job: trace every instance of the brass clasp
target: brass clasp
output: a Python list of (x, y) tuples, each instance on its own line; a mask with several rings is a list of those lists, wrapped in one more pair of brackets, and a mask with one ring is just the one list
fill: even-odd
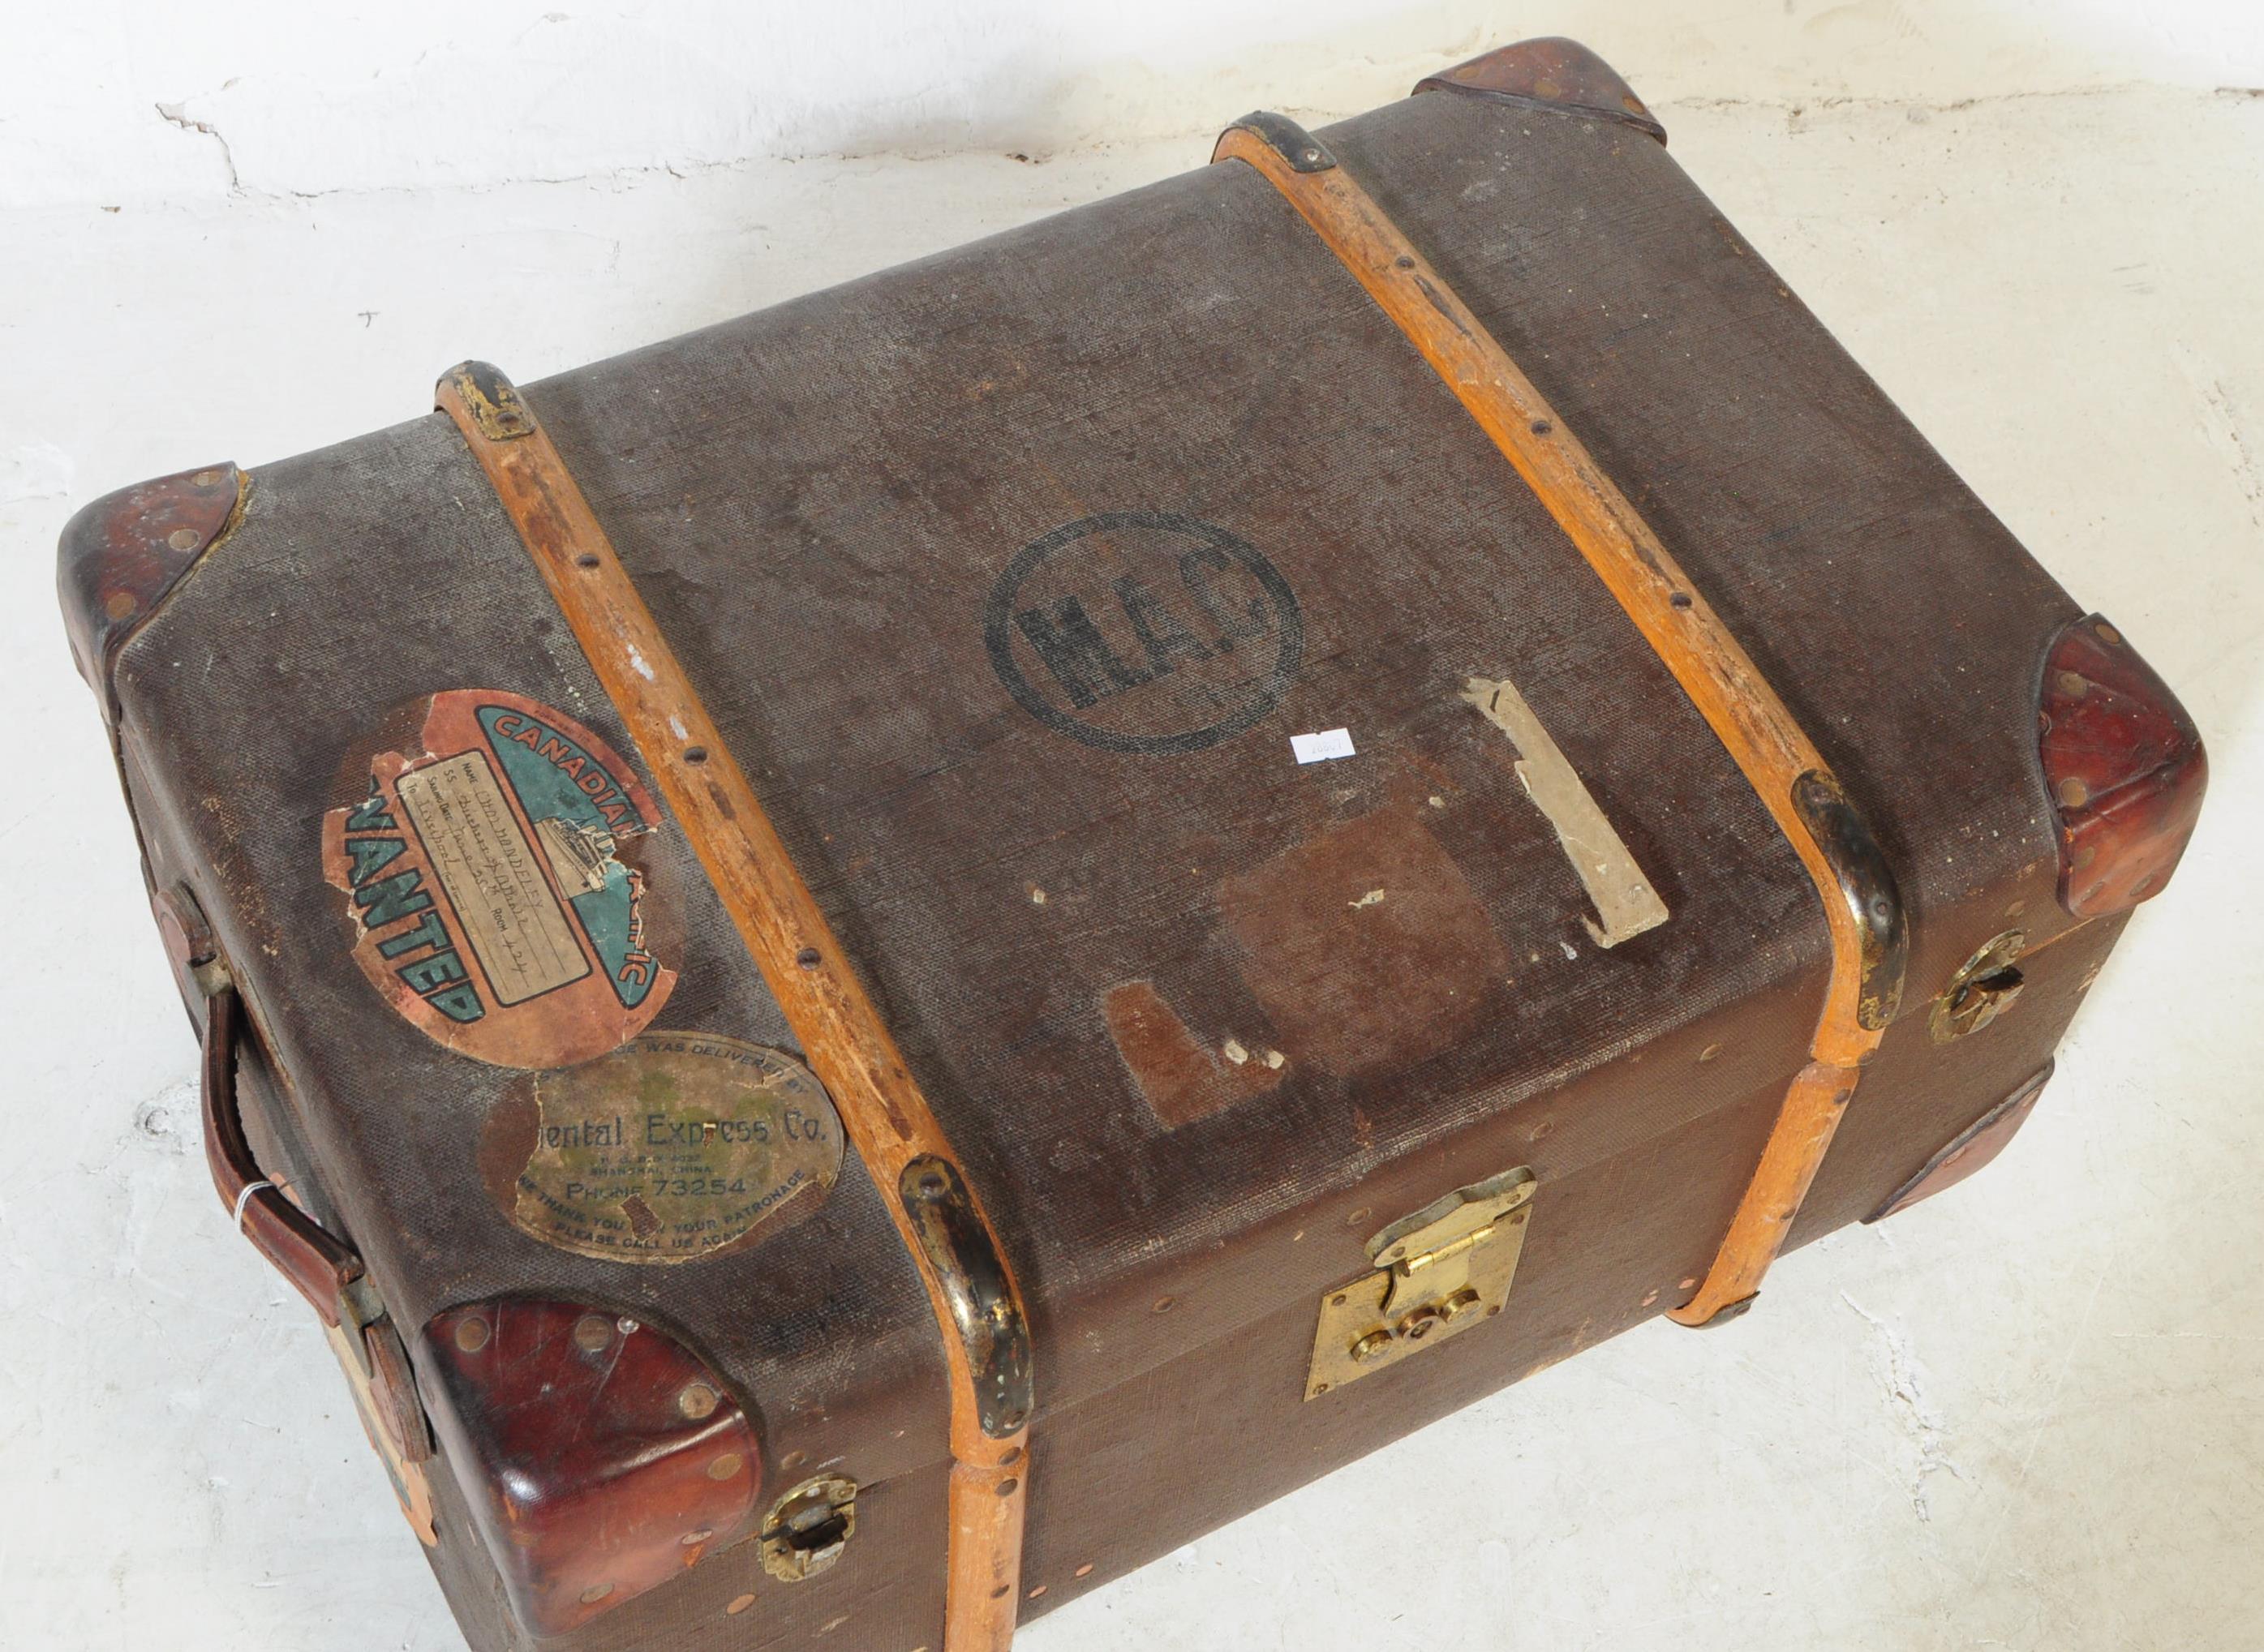
[(1309, 1401), (1384, 1367), (1501, 1311), (1519, 1260), (1536, 1181), (1531, 1170), (1521, 1166), (1446, 1195), (1379, 1232), (1366, 1246), (1377, 1271), (1322, 1295), (1306, 1397)]

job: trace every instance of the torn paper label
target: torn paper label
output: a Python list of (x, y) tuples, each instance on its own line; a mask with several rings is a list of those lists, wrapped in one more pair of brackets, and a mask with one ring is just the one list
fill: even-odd
[(1550, 822), (1592, 901), (1600, 923), (1583, 917), (1590, 936), (1599, 946), (1608, 948), (1665, 923), (1669, 915), (1665, 906), (1570, 763), (1512, 683), (1471, 677), (1461, 696), (1511, 740), (1520, 756), (1514, 769), (1529, 796)]
[(617, 1262), (660, 1264), (691, 1263), (745, 1247), (753, 1237), (799, 1221), (822, 1206), (838, 1175), (845, 1143), (837, 1112), (815, 1075), (783, 1052), (714, 1034), (649, 1029), (614, 1052), (577, 1066), (519, 1076), (507, 1086), (491, 1110), (481, 1138), (478, 1168), (490, 1197), (515, 1226), (535, 1239), (576, 1255)]

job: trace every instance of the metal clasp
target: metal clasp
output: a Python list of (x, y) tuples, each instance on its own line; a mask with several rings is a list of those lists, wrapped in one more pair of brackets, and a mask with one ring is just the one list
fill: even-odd
[(783, 1582), (801, 1582), (828, 1570), (839, 1560), (856, 1527), (855, 1501), (859, 1489), (855, 1482), (838, 1474), (825, 1474), (804, 1482), (779, 1498), (766, 1520), (759, 1534), (761, 1561), (769, 1574)]
[(1377, 1271), (1323, 1294), (1305, 1397), (1310, 1401), (1374, 1373), (1501, 1312), (1521, 1252), (1536, 1180), (1530, 1168), (1520, 1167), (1448, 1194), (1379, 1232), (1366, 1246)]

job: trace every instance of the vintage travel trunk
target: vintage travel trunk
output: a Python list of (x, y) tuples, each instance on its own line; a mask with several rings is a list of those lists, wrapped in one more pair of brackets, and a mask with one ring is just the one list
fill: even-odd
[(474, 1648), (998, 1648), (1025, 1620), (1465, 1403), (1656, 1315), (1718, 1322), (1746, 1306), (1780, 1249), (1893, 1210), (1985, 1163), (2033, 1105), (2064, 1027), (2134, 905), (2173, 869), (2203, 786), (2195, 729), (2125, 639), (2051, 581), (1676, 165), (1636, 96), (1580, 47), (1537, 40), (1477, 59), (1386, 108), (1316, 133), (1252, 115), (1186, 176), (522, 389), (476, 362), (442, 377), (436, 411), (343, 446), (246, 470), (215, 462), (98, 501), (66, 533), (61, 583), (76, 651), (111, 727), (159, 922), (204, 1040), (208, 1153), (227, 1211), (322, 1314), (410, 1519)]

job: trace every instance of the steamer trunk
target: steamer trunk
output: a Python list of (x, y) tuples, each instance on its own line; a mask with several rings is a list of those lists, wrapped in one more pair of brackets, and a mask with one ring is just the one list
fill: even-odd
[[(1537, 1368), (1683, 1302), (1709, 1269), (1817, 1025), (1832, 950), (1812, 880), (1704, 716), (1455, 395), (1265, 178), (1225, 163), (523, 389), (760, 801), (987, 1208), (1027, 1308), (1034, 1388), (1019, 1600), (1026, 1619)], [(944, 1645), (951, 1375), (924, 1280), (793, 1029), (463, 435), (439, 413), (296, 460), (183, 474), (90, 506), (65, 540), (64, 595), (82, 663), (99, 692), (193, 1013), (224, 967), (248, 1017), (238, 1066), (250, 1153), (360, 1264), (371, 1424), (414, 1505), (429, 1492), (432, 1563), (474, 1648), (775, 1648), (809, 1642), (872, 1652)], [(1586, 443), (1831, 762), (1890, 866), (1909, 927), (1908, 988), (1790, 1235), (1794, 1246), (1970, 1171), (2020, 1120), (2131, 904), (2166, 878), (2200, 795), (2201, 749), (2166, 689), (2040, 569), (1673, 163), (1634, 96), (1578, 47), (1539, 41), (1478, 60), (1438, 88), (1317, 134)], [(1530, 1170), (1514, 1282), (1473, 1322), (1319, 1392), (1316, 1316), (1376, 1268), (1368, 1242), (1452, 1192)], [(758, 1532), (781, 1496), (821, 1476), (837, 1485), (766, 1569)], [(1350, 755), (1299, 762), (1291, 737), (1339, 730)]]

